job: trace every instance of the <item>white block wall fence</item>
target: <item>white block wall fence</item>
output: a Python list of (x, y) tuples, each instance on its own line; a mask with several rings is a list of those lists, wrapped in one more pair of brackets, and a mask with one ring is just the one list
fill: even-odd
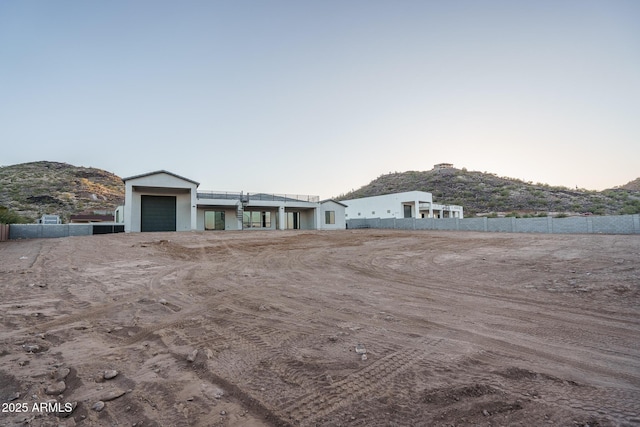
[(384, 219), (376, 218), (347, 220), (347, 229), (370, 228), (401, 229), (410, 230), (445, 230), (468, 231), (525, 233), (548, 233), (565, 234), (569, 233), (584, 234), (640, 234), (640, 214), (632, 215), (602, 216), (593, 216), (558, 218), (549, 217), (543, 218), (485, 218), (446, 218), (442, 219), (428, 218), (392, 218)]

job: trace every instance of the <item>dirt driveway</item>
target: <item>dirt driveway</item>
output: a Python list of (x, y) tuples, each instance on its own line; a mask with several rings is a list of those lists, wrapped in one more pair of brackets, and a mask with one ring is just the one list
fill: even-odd
[(437, 426), (470, 425), (484, 426), (537, 425), (582, 426), (640, 425), (640, 236), (542, 235), (417, 231), (349, 230), (338, 232), (219, 232), (143, 233), (0, 242), (0, 425), (77, 426)]

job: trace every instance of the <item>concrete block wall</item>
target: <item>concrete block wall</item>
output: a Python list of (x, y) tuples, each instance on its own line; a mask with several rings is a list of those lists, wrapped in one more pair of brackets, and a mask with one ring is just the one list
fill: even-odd
[(511, 232), (515, 231), (514, 228), (514, 222), (515, 218), (508, 217), (510, 218), (487, 218), (487, 231), (496, 232)]
[(487, 218), (467, 218), (459, 222), (458, 227), (459, 230), (470, 231), (487, 231)]
[(90, 224), (51, 224), (47, 225), (41, 224), (11, 224), (9, 236), (10, 240), (21, 239), (46, 238), (55, 238), (73, 236), (78, 236), (91, 235), (93, 232), (93, 226)]
[(435, 219), (431, 218), (426, 218), (424, 219), (419, 219), (415, 221), (414, 220), (415, 228), (416, 229), (433, 229), (434, 227), (433, 223)]
[(594, 231), (590, 231), (589, 222), (589, 217), (570, 217), (568, 218), (554, 218), (552, 222), (552, 233), (591, 233)]
[(457, 230), (458, 228), (459, 219), (455, 218), (443, 218), (441, 219), (434, 219), (433, 221), (434, 229), (439, 230)]
[(626, 230), (633, 229), (634, 227), (634, 220), (632, 215), (627, 215), (623, 216), (593, 216), (588, 218), (591, 222), (592, 227), (594, 231), (593, 232), (609, 234), (626, 234)]
[(588, 234), (592, 233), (611, 234), (640, 234), (640, 214), (633, 215), (599, 216), (556, 218), (549, 217), (535, 218), (466, 218), (462, 219), (454, 218), (435, 219), (431, 218), (383, 219), (376, 218), (370, 219), (351, 219), (347, 221), (348, 228), (374, 228), (426, 230), (453, 230), (499, 232), (541, 233), (581, 233)]
[(549, 233), (553, 231), (550, 228), (550, 224), (553, 218), (549, 217), (539, 218), (526, 218), (527, 221), (521, 221), (517, 218), (512, 218), (515, 230), (512, 230), (516, 232), (537, 233)]

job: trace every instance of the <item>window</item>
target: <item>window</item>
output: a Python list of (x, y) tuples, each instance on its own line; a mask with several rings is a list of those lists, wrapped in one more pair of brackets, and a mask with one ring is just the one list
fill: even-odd
[(325, 211), (325, 224), (335, 224), (335, 211)]
[(265, 211), (244, 211), (243, 216), (243, 228), (271, 228), (271, 212)]

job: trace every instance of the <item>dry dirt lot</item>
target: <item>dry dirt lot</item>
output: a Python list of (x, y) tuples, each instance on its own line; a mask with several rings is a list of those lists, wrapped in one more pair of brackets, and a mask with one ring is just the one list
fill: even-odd
[[(640, 424), (640, 236), (542, 235), (380, 230), (349, 230), (340, 232), (219, 232), (143, 233), (0, 242), (1, 311), (0, 334), (0, 425), (77, 426), (509, 426), (514, 425), (603, 426)], [(117, 371), (115, 378), (103, 378), (111, 369)]]

